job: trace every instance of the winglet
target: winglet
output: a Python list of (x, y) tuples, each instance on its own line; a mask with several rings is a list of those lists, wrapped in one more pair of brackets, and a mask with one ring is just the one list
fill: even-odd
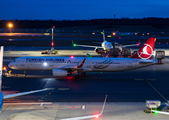
[(72, 39), (72, 44), (75, 48), (76, 47), (76, 43), (75, 45)]
[(83, 67), (84, 61), (85, 63), (86, 58), (84, 58), (84, 59), (81, 63), (77, 68), (79, 68)]

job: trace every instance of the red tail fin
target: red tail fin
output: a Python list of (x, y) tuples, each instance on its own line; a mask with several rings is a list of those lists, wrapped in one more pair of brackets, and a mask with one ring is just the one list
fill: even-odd
[(153, 53), (155, 42), (156, 42), (156, 38), (154, 37), (150, 37), (152, 38), (149, 38), (143, 46), (138, 50), (136, 54), (131, 57), (131, 58), (142, 59), (151, 59)]

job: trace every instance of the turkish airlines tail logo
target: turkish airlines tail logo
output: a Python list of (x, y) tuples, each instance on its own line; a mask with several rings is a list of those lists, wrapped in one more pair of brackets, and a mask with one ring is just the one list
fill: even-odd
[(156, 38), (154, 37), (150, 37), (152, 38), (149, 38), (143, 46), (138, 50), (136, 54), (131, 57), (131, 58), (144, 59), (151, 59), (151, 58), (153, 54), (154, 47), (156, 40)]

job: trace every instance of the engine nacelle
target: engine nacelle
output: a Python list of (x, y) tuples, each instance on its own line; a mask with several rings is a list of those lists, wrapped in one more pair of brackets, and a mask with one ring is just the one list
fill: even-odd
[(67, 76), (68, 72), (66, 70), (54, 69), (53, 69), (52, 73), (53, 71), (53, 76)]
[(100, 50), (97, 48), (95, 48), (94, 52), (95, 51), (97, 54)]
[(94, 50), (97, 54), (101, 54), (103, 50), (103, 49), (94, 48), (96, 49)]

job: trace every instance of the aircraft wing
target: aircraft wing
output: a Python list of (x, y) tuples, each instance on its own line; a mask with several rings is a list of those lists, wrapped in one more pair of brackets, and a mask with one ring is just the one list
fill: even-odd
[(85, 45), (81, 45), (73, 43), (73, 39), (72, 42), (72, 43), (74, 47), (78, 46), (85, 47), (98, 48), (104, 48), (100, 46), (95, 46)]
[(123, 45), (123, 47), (127, 47), (134, 46), (138, 46), (140, 44), (132, 44), (130, 45)]
[(77, 71), (75, 70), (80, 71), (92, 71), (92, 70), (87, 68), (83, 68), (83, 64), (85, 63), (86, 58), (84, 58), (84, 60), (79, 64), (81, 65), (75, 66), (66, 66), (59, 68), (56, 69), (65, 69), (63, 70), (71, 69), (73, 71)]
[(68, 70), (66, 69), (71, 69), (72, 71), (76, 71), (83, 72), (81, 71), (86, 72), (92, 71), (92, 69), (86, 68), (83, 67), (79, 68), (76, 66), (64, 66), (66, 67), (58, 68), (56, 69)]
[(102, 42), (94, 42), (92, 43), (102, 44)]
[(4, 95), (3, 98), (4, 99), (15, 97), (25, 95), (34, 93), (48, 90), (53, 90), (53, 88), (47, 88), (39, 90), (25, 92), (13, 94), (8, 95)]
[(84, 45), (80, 45), (76, 44), (76, 46), (86, 47), (97, 48), (104, 48), (100, 46), (96, 46)]

